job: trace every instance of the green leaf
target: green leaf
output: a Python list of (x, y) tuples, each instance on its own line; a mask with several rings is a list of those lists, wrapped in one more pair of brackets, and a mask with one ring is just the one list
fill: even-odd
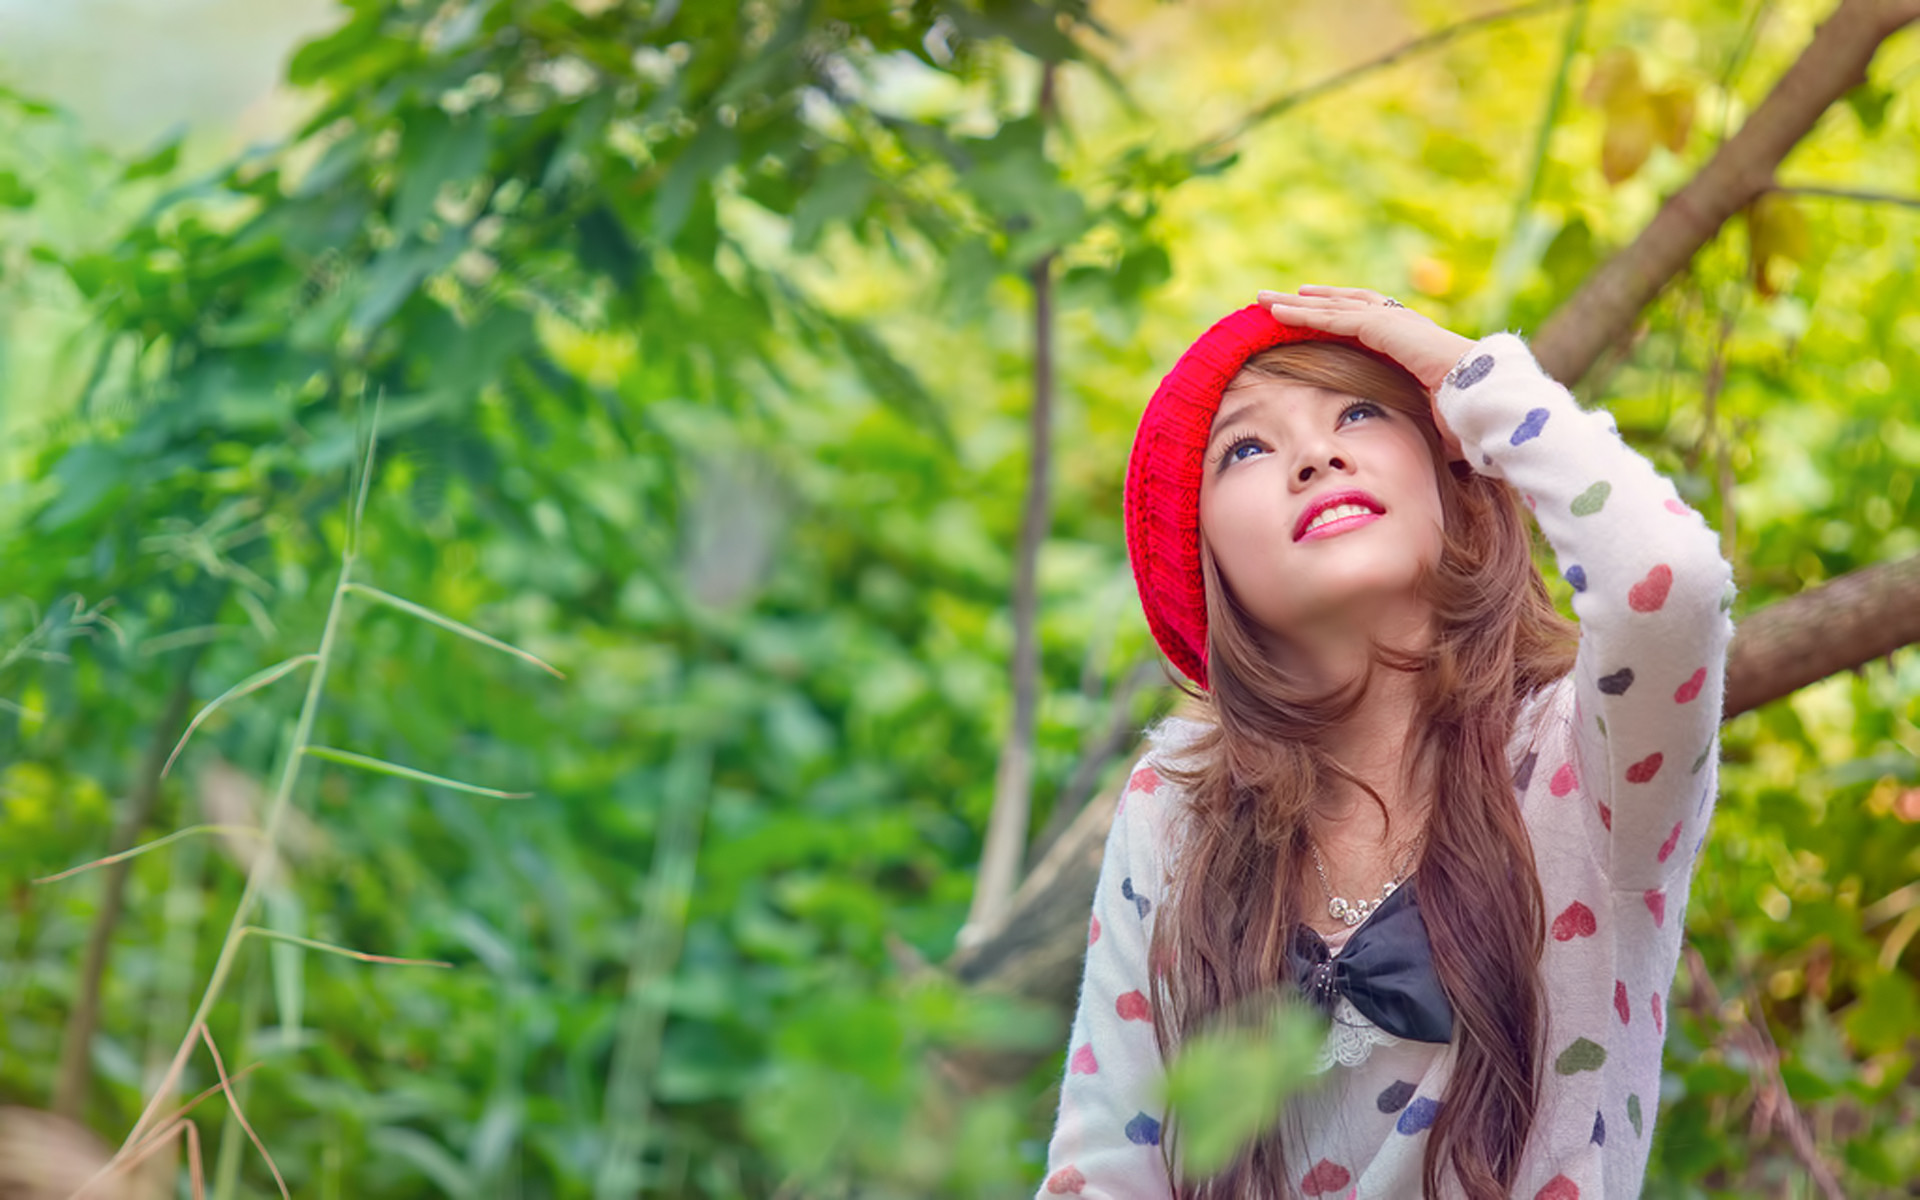
[(873, 185), (873, 178), (863, 161), (849, 158), (828, 165), (795, 205), (791, 225), (791, 242), (796, 251), (812, 250), (827, 222), (855, 218), (864, 207)]
[(122, 181), (131, 181), (149, 177), (164, 176), (172, 172), (178, 164), (181, 140), (177, 137), (145, 158), (137, 160), (128, 166), (122, 174)]
[(1189, 1039), (1169, 1067), (1165, 1081), (1166, 1098), (1173, 1119), (1177, 1121), (1186, 1167), (1195, 1177), (1224, 1169), (1254, 1138), (1273, 1126), (1287, 1098), (1313, 1081), (1312, 1067), (1324, 1034), (1324, 1025), (1297, 1005), (1275, 1004), (1264, 1019), (1254, 1018), (1243, 1028), (1224, 1027)]
[(453, 260), (464, 243), (464, 238), (450, 235), (433, 244), (400, 244), (382, 253), (370, 266), (362, 282), (358, 299), (346, 326), (351, 333), (364, 336), (384, 324), (415, 292), (426, 278)]
[(1869, 82), (1858, 85), (1844, 94), (1844, 99), (1868, 133), (1877, 133), (1884, 122), (1887, 110), (1893, 98), (1893, 93)]
[(304, 956), (302, 949), (294, 940), (302, 936), (300, 931), (305, 921), (304, 905), (295, 891), (285, 887), (271, 887), (264, 898), (268, 929), (282, 936), (275, 939), (268, 951), (273, 990), (282, 1039), (295, 1040), (303, 1024), (305, 993)]
[(363, 5), (360, 12), (334, 32), (307, 42), (289, 60), (286, 70), (287, 82), (296, 87), (310, 87), (321, 83), (325, 76), (338, 71), (375, 42), (385, 21), (385, 5)]
[(723, 167), (734, 162), (737, 155), (737, 140), (733, 131), (711, 118), (699, 131), (674, 163), (658, 190), (655, 201), (653, 237), (660, 244), (672, 244), (691, 214), (696, 196)]
[(163, 767), (161, 774), (165, 777), (193, 734), (205, 720), (230, 700), (238, 699), (266, 687), (301, 666), (316, 662), (318, 658), (317, 654), (307, 653), (290, 658), (247, 677), (221, 694), (197, 713), (183, 733)]
[(34, 189), (22, 181), (18, 175), (12, 171), (0, 170), (0, 208), (23, 209), (32, 206), (38, 195)]
[(352, 593), (364, 596), (377, 602), (440, 627), (467, 639), (518, 658), (559, 678), (566, 678), (563, 673), (537, 656), (493, 637), (454, 619), (417, 604), (368, 585), (348, 582), (345, 589)]
[(1920, 1024), (1920, 995), (1916, 995), (1916, 983), (1910, 976), (1892, 972), (1878, 972), (1869, 977), (1860, 991), (1860, 997), (1846, 1014), (1843, 1023), (1848, 1034), (1866, 1053), (1875, 1054), (1898, 1050), (1906, 1044)]
[(400, 155), (400, 180), (390, 217), (395, 233), (403, 237), (417, 231), (432, 214), (434, 203), (443, 187), (464, 184), (481, 174), (487, 164), (490, 147), (488, 121), (478, 116), (449, 118), (435, 110), (410, 119)]
[(319, 745), (311, 745), (304, 748), (307, 755), (322, 760), (456, 791), (502, 799), (522, 799), (531, 797), (532, 793), (503, 791), (432, 774), (353, 752)]

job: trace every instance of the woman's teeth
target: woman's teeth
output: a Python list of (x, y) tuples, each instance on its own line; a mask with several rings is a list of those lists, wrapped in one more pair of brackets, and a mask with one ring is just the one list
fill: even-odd
[(1373, 515), (1373, 510), (1363, 505), (1351, 504), (1344, 504), (1325, 509), (1315, 516), (1304, 532), (1309, 533), (1318, 528), (1337, 520), (1362, 515)]

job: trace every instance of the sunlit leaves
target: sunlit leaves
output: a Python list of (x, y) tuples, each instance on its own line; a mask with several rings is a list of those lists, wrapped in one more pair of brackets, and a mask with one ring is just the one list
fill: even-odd
[(1775, 193), (1766, 193), (1746, 209), (1745, 217), (1751, 277), (1755, 289), (1763, 296), (1773, 296), (1782, 289), (1781, 274), (1807, 262), (1811, 248), (1811, 232), (1804, 213), (1790, 197)]
[(1653, 89), (1643, 80), (1638, 55), (1629, 47), (1612, 47), (1601, 54), (1595, 62), (1584, 93), (1585, 101), (1604, 110), (1607, 121), (1601, 156), (1602, 173), (1610, 184), (1620, 184), (1637, 173), (1657, 144), (1677, 153), (1684, 149), (1693, 124), (1694, 90), (1681, 83)]

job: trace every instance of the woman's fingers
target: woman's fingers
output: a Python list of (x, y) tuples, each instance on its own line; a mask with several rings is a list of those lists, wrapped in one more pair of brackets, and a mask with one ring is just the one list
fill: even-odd
[(1303, 295), (1322, 296), (1355, 300), (1365, 303), (1374, 304), (1384, 303), (1386, 296), (1371, 289), (1339, 287), (1309, 284), (1301, 286), (1300, 291)]
[(1285, 324), (1301, 325), (1343, 335), (1355, 335), (1371, 318), (1364, 309), (1320, 307), (1279, 302), (1268, 307), (1275, 319)]

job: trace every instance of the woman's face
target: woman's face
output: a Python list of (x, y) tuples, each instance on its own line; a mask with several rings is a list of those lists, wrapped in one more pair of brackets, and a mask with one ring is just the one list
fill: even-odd
[(1345, 627), (1387, 634), (1410, 619), (1425, 619), (1416, 581), (1439, 560), (1443, 542), (1443, 514), (1434, 464), (1425, 436), (1411, 417), (1374, 401), (1292, 381), (1258, 379), (1228, 388), (1210, 433), (1200, 494), (1200, 530), (1221, 574), (1246, 613), (1283, 642)]

